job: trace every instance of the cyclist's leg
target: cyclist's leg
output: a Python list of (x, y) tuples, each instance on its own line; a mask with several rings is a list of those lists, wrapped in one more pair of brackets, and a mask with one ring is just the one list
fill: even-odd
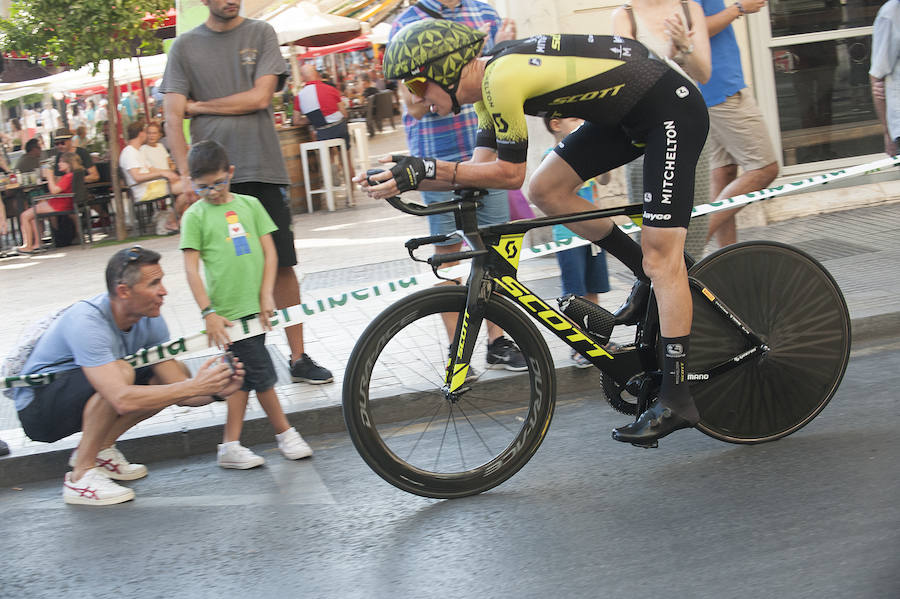
[(660, 349), (662, 353), (662, 382), (658, 397), (659, 401), (630, 425), (615, 430), (613, 436), (618, 440), (644, 443), (651, 442), (676, 430), (694, 425), (700, 418), (690, 394), (686, 378), (691, 325), (692, 303), (683, 254), (687, 226), (690, 220), (696, 164), (705, 142), (708, 124), (705, 105), (697, 89), (674, 72), (661, 79), (659, 93), (648, 97), (640, 106), (646, 122), (657, 123), (647, 130), (644, 166), (644, 202), (642, 244), (644, 252), (644, 268), (652, 280), (658, 303), (660, 326)]
[[(576, 193), (582, 182), (609, 171), (635, 159), (642, 154), (642, 150), (634, 146), (628, 135), (620, 127), (610, 127), (587, 122), (571, 133), (546, 157), (532, 177), (529, 187), (529, 197), (547, 214), (552, 216), (569, 214), (594, 209), (594, 205)], [(605, 218), (566, 225), (580, 236), (593, 242), (610, 253), (635, 273), (639, 279), (646, 279), (642, 265), (642, 256), (640, 246), (614, 225), (611, 219)]]

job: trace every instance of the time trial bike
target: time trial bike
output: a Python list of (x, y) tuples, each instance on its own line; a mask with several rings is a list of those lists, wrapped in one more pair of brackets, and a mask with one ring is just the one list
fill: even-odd
[[(601, 388), (612, 407), (626, 414), (639, 415), (656, 399), (661, 379), (658, 355), (659, 323), (653, 294), (635, 330), (634, 342), (608, 350), (605, 345), (616, 322), (612, 314), (580, 298), (560, 298), (559, 308), (540, 298), (516, 277), (525, 233), (534, 228), (624, 214), (639, 222), (642, 206), (634, 205), (478, 227), (476, 212), (483, 190), (463, 190), (451, 201), (424, 206), (391, 198), (390, 205), (413, 216), (454, 212), (458, 231), (471, 249), (419, 259), (414, 252), (422, 246), (449, 239), (443, 235), (411, 239), (405, 244), (412, 259), (429, 263), (437, 276), (442, 264), (471, 259), (471, 269), (465, 284), (436, 286), (404, 297), (379, 314), (359, 337), (347, 365), (343, 387), (343, 414), (352, 441), (365, 462), (382, 478), (404, 491), (431, 498), (456, 498), (484, 492), (508, 479), (527, 463), (545, 438), (555, 406), (557, 376), (550, 350), (535, 322), (591, 361), (601, 372)], [(749, 241), (723, 248), (696, 262), (686, 255), (694, 307), (688, 380), (701, 417), (696, 429), (721, 441), (750, 444), (772, 441), (797, 431), (819, 414), (837, 390), (848, 362), (851, 340), (849, 315), (842, 292), (830, 273), (810, 255), (788, 245), (769, 241)], [(486, 345), (481, 329), (485, 320), (498, 324), (522, 351), (528, 370), (482, 372)], [(456, 320), (455, 334), (448, 340), (445, 324), (449, 314)]]

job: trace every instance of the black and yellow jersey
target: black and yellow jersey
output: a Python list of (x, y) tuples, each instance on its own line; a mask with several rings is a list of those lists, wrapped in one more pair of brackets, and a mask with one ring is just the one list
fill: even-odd
[(526, 39), (497, 44), (487, 65), (482, 85), (482, 100), (474, 105), (480, 121), (476, 146), (496, 149), (500, 160), (518, 163), (526, 161), (528, 134), (525, 115), (581, 118), (589, 122), (606, 125), (622, 124), (630, 128), (640, 124), (623, 122), (631, 110), (670, 68), (638, 41), (616, 36), (558, 34), (536, 36)]

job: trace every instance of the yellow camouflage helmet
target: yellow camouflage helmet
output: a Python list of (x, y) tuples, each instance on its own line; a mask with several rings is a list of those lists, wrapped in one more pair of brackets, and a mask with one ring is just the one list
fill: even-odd
[(445, 20), (427, 19), (406, 26), (399, 30), (389, 43), (384, 56), (383, 72), (386, 79), (408, 79), (416, 77), (424, 77), (440, 86), (452, 97), (454, 114), (459, 112), (459, 105), (455, 95), (463, 67), (480, 54), (486, 34), (463, 24)]

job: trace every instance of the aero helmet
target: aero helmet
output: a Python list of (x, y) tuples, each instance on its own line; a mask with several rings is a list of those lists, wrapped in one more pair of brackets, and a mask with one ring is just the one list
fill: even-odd
[(480, 53), (486, 34), (463, 24), (445, 20), (427, 19), (406, 26), (399, 30), (387, 46), (383, 63), (383, 72), (386, 79), (408, 79), (421, 76), (437, 84), (449, 94), (453, 103), (453, 110), (457, 115), (461, 109), (455, 95), (463, 67)]

